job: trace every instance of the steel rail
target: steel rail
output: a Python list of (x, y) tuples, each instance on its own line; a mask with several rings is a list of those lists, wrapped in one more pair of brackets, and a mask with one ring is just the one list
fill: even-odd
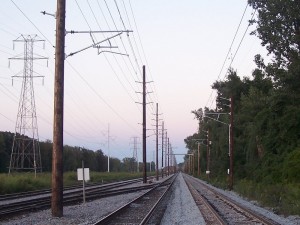
[[(219, 214), (211, 205), (207, 200), (207, 199), (202, 196), (193, 186), (187, 179), (184, 179), (199, 209), (202, 214), (204, 219), (207, 224), (212, 224), (216, 225), (218, 224), (223, 225), (227, 225), (227, 223)], [(207, 209), (210, 212), (208, 213), (207, 214)], [(198, 203), (203, 203), (201, 204)], [(210, 217), (212, 216), (213, 218)]]
[[(215, 190), (210, 187), (204, 183), (201, 182), (197, 179), (191, 176), (187, 175), (187, 176), (191, 178), (199, 184), (206, 187), (209, 191), (213, 192), (217, 197), (218, 198), (225, 202), (228, 206), (229, 205), (242, 212), (246, 212), (246, 214), (243, 214), (246, 216), (247, 213), (252, 217), (262, 222), (263, 224), (268, 225), (281, 225), (271, 219), (264, 216), (240, 204), (234, 200)], [(249, 216), (246, 217), (250, 218)]]
[[(120, 207), (116, 210), (112, 212), (95, 223), (92, 225), (105, 225), (110, 224), (110, 222), (122, 213), (127, 209), (131, 207), (130, 206), (143, 198), (147, 195), (148, 195), (152, 192), (153, 192), (158, 188), (163, 186), (173, 178), (173, 180), (171, 180), (171, 184), (172, 184), (176, 177), (177, 176), (170, 176), (167, 180), (163, 181), (163, 183), (158, 184), (143, 194), (139, 196), (131, 201)], [(162, 197), (161, 196), (155, 205), (157, 205), (156, 206), (152, 206), (151, 209), (142, 220), (143, 221), (139, 222), (140, 225), (145, 224), (151, 217), (151, 216), (155, 209), (158, 204), (162, 199)], [(169, 187), (167, 188), (169, 191), (170, 184)], [(166, 192), (165, 191), (163, 195), (165, 195)]]
[[(51, 193), (51, 189), (44, 189), (40, 190), (24, 192), (20, 192), (9, 194), (0, 195), (0, 203), (1, 205), (1, 201), (6, 201), (8, 200), (19, 199), (21, 196), (22, 198), (27, 197), (31, 197), (44, 194), (49, 194)], [(111, 187), (111, 186), (115, 187), (120, 184), (120, 186), (133, 183), (137, 183), (143, 180), (141, 179), (143, 178), (135, 178), (137, 179), (133, 179), (108, 183), (102, 184), (104, 183), (88, 183), (86, 184), (86, 188), (101, 187)], [(71, 191), (77, 189), (82, 189), (82, 184), (77, 184), (79, 185), (74, 185), (65, 187), (64, 190), (65, 191)]]
[[(51, 195), (46, 196), (34, 199), (29, 199), (22, 201), (0, 205), (0, 218), (7, 218), (14, 214), (26, 212), (34, 210), (39, 210), (49, 208), (51, 204)], [(112, 189), (112, 186), (107, 187), (100, 189), (102, 187), (97, 188), (87, 189), (86, 192), (86, 199), (91, 200), (104, 197), (118, 195), (148, 189), (152, 188), (156, 184), (147, 184), (142, 186), (134, 187), (130, 187), (120, 188), (120, 184), (116, 185)], [(80, 202), (82, 199), (82, 190), (78, 189), (75, 191), (64, 194), (64, 205), (68, 205)], [(126, 183), (122, 186), (127, 185)]]
[(176, 174), (176, 177), (174, 177), (171, 183), (160, 198), (158, 200), (148, 213), (141, 222), (140, 225), (142, 225), (147, 224), (147, 223), (150, 219), (157, 208), (158, 206), (162, 201), (165, 197), (167, 193), (168, 193), (174, 182), (177, 176)]

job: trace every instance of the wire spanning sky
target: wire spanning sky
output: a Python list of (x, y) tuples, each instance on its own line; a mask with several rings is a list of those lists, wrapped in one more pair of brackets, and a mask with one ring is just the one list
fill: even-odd
[[(66, 9), (66, 31), (86, 31), (88, 33), (66, 34), (66, 46), (64, 116), (64, 145), (79, 146), (94, 150), (102, 149), (107, 155), (108, 147), (108, 134), (110, 138), (110, 155), (121, 159), (125, 157), (132, 157), (133, 151), (133, 136), (142, 137), (142, 106), (136, 102), (142, 102), (141, 90), (142, 66), (146, 66), (147, 81), (153, 81), (147, 85), (148, 96), (147, 117), (148, 137), (147, 141), (148, 159), (153, 160), (153, 153), (155, 149), (154, 122), (157, 102), (159, 107), (160, 119), (164, 121), (174, 153), (186, 153), (184, 138), (196, 132), (198, 124), (191, 111), (205, 106), (214, 107), (214, 99), (211, 86), (217, 79), (223, 79), (230, 64), (242, 76), (251, 76), (251, 72), (255, 67), (253, 60), (255, 54), (265, 52), (257, 38), (248, 34), (255, 28), (248, 29), (243, 40), (242, 37), (248, 26), (248, 20), (252, 17), (253, 11), (250, 7), (246, 7), (248, 1), (234, 0), (221, 1), (200, 0), (155, 0), (149, 1), (127, 0), (67, 0)], [(21, 78), (11, 78), (17, 74), (22, 74), (23, 61), (7, 59), (24, 53), (23, 43), (15, 43), (13, 49), (13, 41), (22, 35), (37, 34), (39, 38), (45, 40), (45, 50), (39, 41), (34, 46), (34, 53), (49, 58), (48, 62), (44, 60), (34, 60), (35, 75), (44, 76), (44, 80), (40, 78), (34, 78), (35, 96), (40, 141), (52, 140), (54, 72), (55, 17), (47, 14), (55, 14), (57, 1), (5, 0), (1, 3), (0, 14), (0, 125), (0, 130), (14, 132), (21, 86)], [(111, 32), (90, 34), (89, 31), (133, 31), (131, 32)], [(99, 44), (102, 48), (86, 48), (106, 39), (110, 39)], [(142, 145), (139, 145), (139, 159), (141, 160)], [(177, 162), (183, 162), (183, 157), (178, 155)], [(41, 11), (47, 11), (45, 16)], [(236, 37), (231, 45), (236, 32)], [(78, 52), (72, 56), (68, 55)]]

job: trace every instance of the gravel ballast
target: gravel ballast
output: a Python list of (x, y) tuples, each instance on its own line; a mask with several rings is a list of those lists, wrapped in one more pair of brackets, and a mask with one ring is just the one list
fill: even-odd
[(102, 217), (115, 210), (130, 201), (142, 194), (142, 193), (146, 191), (142, 191), (135, 193), (130, 193), (122, 195), (104, 198), (83, 204), (64, 207), (64, 216), (60, 218), (52, 217), (51, 210), (45, 210), (38, 212), (26, 214), (14, 218), (7, 221), (0, 221), (0, 225), (72, 225), (76, 224), (85, 225), (93, 224), (96, 222)]
[[(86, 225), (93, 224), (101, 218), (132, 200), (146, 191), (141, 191), (136, 193), (131, 193), (103, 198), (82, 204), (64, 207), (64, 216), (61, 218), (52, 217), (50, 209), (32, 213), (17, 216), (9, 220), (0, 221), (0, 225), (60, 225), (64, 224), (69, 225), (73, 224)], [(162, 225), (192, 225), (205, 224), (204, 220), (185, 182), (181, 173), (179, 173), (177, 178), (173, 184), (171, 196), (165, 213), (161, 222)], [(251, 209), (260, 213), (267, 217), (271, 218), (280, 224), (287, 225), (300, 225), (300, 220), (299, 216), (291, 216), (287, 218), (277, 215), (272, 212), (242, 198), (239, 195), (232, 191), (226, 191), (215, 188), (210, 185), (212, 188), (216, 189), (228, 197), (233, 199), (241, 204), (246, 206)]]
[(181, 172), (177, 177), (177, 178), (172, 188), (174, 192), (171, 194), (170, 201), (168, 205), (164, 216), (161, 222), (162, 225), (176, 225), (174, 224), (183, 225), (199, 225), (206, 224), (193, 198), (183, 178)]
[(264, 216), (271, 219), (280, 224), (285, 225), (300, 225), (300, 217), (298, 216), (294, 216), (284, 217), (276, 214), (269, 210), (259, 206), (256, 202), (251, 202), (243, 198), (233, 191), (223, 190), (215, 187), (205, 182), (200, 180), (203, 183), (218, 191), (227, 197), (232, 199), (238, 203)]

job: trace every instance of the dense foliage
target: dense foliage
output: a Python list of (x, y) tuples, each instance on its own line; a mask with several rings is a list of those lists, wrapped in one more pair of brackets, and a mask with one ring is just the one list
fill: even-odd
[[(206, 139), (206, 133), (202, 130), (209, 130), (209, 138), (212, 142), (211, 147), (210, 168), (212, 177), (226, 177), (229, 166), (228, 147), (228, 125), (230, 121), (230, 103), (229, 99), (233, 98), (233, 112), (234, 122), (233, 126), (234, 144), (234, 175), (236, 181), (247, 180), (264, 187), (270, 185), (293, 184), (299, 188), (300, 178), (300, 58), (300, 0), (248, 0), (249, 5), (256, 9), (258, 14), (257, 19), (250, 21), (256, 27), (252, 34), (260, 38), (262, 45), (266, 47), (272, 60), (266, 64), (261, 55), (256, 55), (254, 59), (256, 66), (251, 77), (246, 77), (232, 69), (228, 73), (226, 80), (213, 82), (212, 88), (217, 92), (216, 109), (201, 108), (192, 112), (199, 123), (199, 132), (185, 138), (186, 145), (190, 152), (198, 148), (195, 139)], [(207, 142), (203, 140), (201, 144), (201, 171), (205, 171), (207, 166), (206, 155)], [(276, 190), (285, 194), (286, 190), (282, 188)]]
[[(108, 160), (106, 156), (101, 149), (96, 151), (89, 150), (84, 148), (76, 147), (65, 145), (63, 151), (64, 171), (75, 171), (82, 166), (82, 161), (83, 159), (86, 167), (90, 168), (91, 171), (103, 172), (107, 171), (107, 166)], [(14, 134), (9, 132), (0, 132), (0, 173), (7, 172), (8, 170)], [(110, 171), (115, 172), (125, 171), (128, 172), (137, 172), (137, 163), (135, 158), (125, 158), (121, 161), (119, 158), (110, 157)], [(51, 171), (52, 167), (52, 142), (49, 140), (45, 142), (40, 142), (40, 148), (42, 164), (42, 168), (43, 172), (47, 172)], [(142, 171), (142, 166), (140, 162), (139, 167), (139, 171)], [(147, 163), (147, 168), (149, 172), (150, 165), (151, 164)], [(156, 168), (154, 162), (152, 162), (152, 168)]]

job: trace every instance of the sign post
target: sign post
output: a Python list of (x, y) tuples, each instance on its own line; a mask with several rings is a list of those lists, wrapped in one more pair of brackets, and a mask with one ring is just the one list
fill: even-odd
[(84, 168), (84, 161), (82, 161), (82, 168), (78, 168), (77, 171), (77, 176), (79, 181), (82, 180), (83, 182), (83, 203), (85, 203), (85, 181), (91, 180), (90, 179), (89, 168)]

